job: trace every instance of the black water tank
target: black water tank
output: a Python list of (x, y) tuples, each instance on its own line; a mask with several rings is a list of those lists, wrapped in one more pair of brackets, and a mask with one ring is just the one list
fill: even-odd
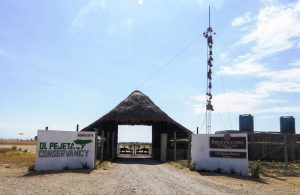
[(280, 119), (280, 132), (282, 133), (295, 134), (295, 118), (292, 116), (281, 116)]
[(242, 132), (253, 133), (254, 131), (254, 125), (253, 116), (250, 114), (242, 114), (244, 115), (239, 115), (239, 131)]

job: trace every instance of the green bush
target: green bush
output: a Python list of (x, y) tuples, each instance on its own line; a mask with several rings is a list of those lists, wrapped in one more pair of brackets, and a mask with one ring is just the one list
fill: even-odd
[(192, 171), (196, 170), (195, 169), (195, 163), (190, 163), (189, 165), (189, 169)]
[(8, 148), (0, 148), (0, 153), (5, 153), (10, 151), (12, 149)]
[(261, 163), (262, 162), (259, 161), (255, 162), (252, 168), (251, 172), (251, 176), (257, 178), (261, 177), (260, 176), (260, 175), (262, 168)]
[(11, 149), (12, 151), (16, 151), (17, 150), (17, 146), (12, 146)]
[(34, 165), (32, 165), (28, 167), (28, 171), (30, 172), (34, 171)]

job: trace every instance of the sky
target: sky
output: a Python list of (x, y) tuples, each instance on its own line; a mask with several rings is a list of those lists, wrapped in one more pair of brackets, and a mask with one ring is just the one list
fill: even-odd
[[(22, 139), (33, 138), (39, 129), (43, 129), (47, 126), (53, 130), (75, 130), (77, 123), (82, 128), (90, 124), (111, 110), (135, 90), (139, 90), (150, 97), (159, 107), (180, 124), (195, 132), (198, 125), (200, 133), (204, 133), (206, 78), (206, 40), (202, 35), (208, 26), (208, 6), (211, 5), (211, 25), (215, 33), (213, 51), (214, 55), (212, 101), (215, 110), (212, 114), (212, 134), (216, 131), (239, 128), (239, 114), (253, 114), (255, 131), (279, 131), (279, 116), (294, 116), (296, 120), (296, 133), (300, 132), (300, 1), (278, 0), (243, 1), (231, 0), (171, 0), (124, 0), (120, 1), (108, 0), (70, 0), (26, 1), (12, 0), (0, 2), (0, 131), (0, 138), (17, 138)], [(136, 133), (126, 133), (122, 139), (124, 141), (134, 137)], [(149, 132), (140, 136), (141, 141), (149, 141)]]

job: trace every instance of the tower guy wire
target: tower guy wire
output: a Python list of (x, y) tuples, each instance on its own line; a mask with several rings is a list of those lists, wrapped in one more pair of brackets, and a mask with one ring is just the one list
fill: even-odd
[(184, 47), (180, 50), (172, 57), (161, 66), (155, 71), (139, 84), (135, 89), (139, 89), (153, 78), (158, 74), (165, 68), (170, 64), (178, 57), (183, 54), (186, 50), (196, 43), (200, 38), (202, 36), (198, 36), (190, 42)]

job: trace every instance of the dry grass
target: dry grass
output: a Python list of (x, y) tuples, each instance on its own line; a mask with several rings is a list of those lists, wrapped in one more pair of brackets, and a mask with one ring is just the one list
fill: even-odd
[(111, 169), (112, 165), (113, 164), (109, 161), (105, 161), (101, 162), (97, 160), (96, 163), (96, 167), (95, 165), (96, 169), (100, 169), (107, 170)]
[(172, 166), (176, 168), (181, 169), (187, 168), (187, 161), (183, 160), (179, 161), (169, 161), (168, 163)]
[(15, 147), (9, 148), (1, 148), (0, 151), (0, 164), (3, 165), (8, 168), (13, 167), (29, 167), (35, 164), (35, 157), (36, 157), (34, 153), (31, 153), (25, 152), (21, 150), (14, 146)]
[(34, 140), (0, 140), (0, 145), (35, 145), (38, 143)]
[(293, 176), (300, 177), (300, 162), (289, 162), (286, 170), (286, 166), (284, 162), (261, 162), (262, 168), (262, 175), (269, 176), (286, 177), (290, 176), (295, 177)]

